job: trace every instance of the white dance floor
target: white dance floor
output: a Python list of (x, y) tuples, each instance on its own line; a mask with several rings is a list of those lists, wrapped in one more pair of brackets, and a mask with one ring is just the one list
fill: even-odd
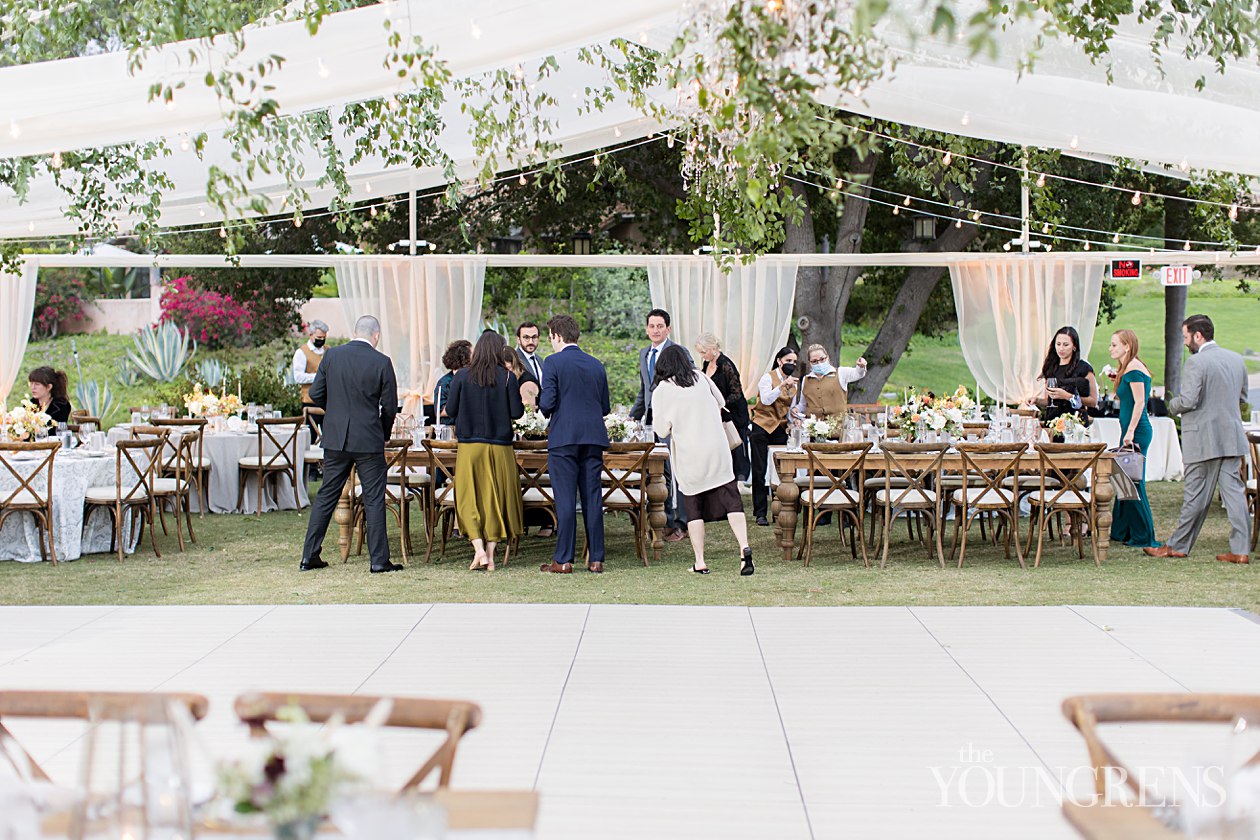
[[(1076, 836), (1059, 816), (1055, 778), (1082, 796), (1089, 788), (1083, 743), (1058, 710), (1065, 695), (1109, 691), (1219, 691), (1260, 693), (1260, 626), (1250, 614), (1218, 609), (1116, 607), (933, 608), (778, 608), (443, 604), (435, 605), (0, 608), (0, 687), (198, 691), (212, 698), (211, 715), (201, 728), (213, 750), (227, 752), (243, 735), (232, 721), (231, 699), (248, 689), (427, 695), (473, 699), (484, 708), (484, 724), (465, 738), (456, 764), (455, 788), (536, 788), (542, 796), (538, 838), (847, 838), (851, 837), (1066, 838)], [(15, 732), (55, 776), (73, 779), (80, 729), (14, 722)], [(400, 778), (420, 760), (390, 754), (386, 776)], [(1130, 740), (1139, 750), (1153, 745), (1147, 738)]]

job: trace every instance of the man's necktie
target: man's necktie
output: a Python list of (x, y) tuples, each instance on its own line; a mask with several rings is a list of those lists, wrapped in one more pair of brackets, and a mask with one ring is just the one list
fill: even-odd
[(536, 356), (531, 355), (529, 358), (535, 374), (536, 379), (540, 384), (542, 379), (541, 373), (541, 369)]
[(656, 359), (658, 351), (654, 346), (650, 352), (648, 362), (648, 385), (651, 386), (655, 379)]

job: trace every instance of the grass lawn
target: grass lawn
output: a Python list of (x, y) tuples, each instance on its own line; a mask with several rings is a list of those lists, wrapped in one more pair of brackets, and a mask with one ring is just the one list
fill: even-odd
[[(0, 562), (0, 603), (9, 605), (134, 604), (290, 604), (422, 602), (607, 603), (725, 605), (1038, 605), (1085, 604), (1178, 605), (1238, 607), (1260, 612), (1260, 569), (1218, 563), (1213, 556), (1226, 550), (1227, 524), (1222, 510), (1215, 509), (1192, 558), (1184, 560), (1153, 560), (1136, 549), (1113, 545), (1110, 558), (1100, 570), (1068, 548), (1047, 546), (1041, 569), (1024, 571), (992, 547), (970, 542), (966, 567), (941, 569), (898, 528), (888, 570), (866, 569), (839, 548), (834, 528), (821, 533), (810, 568), (784, 561), (772, 545), (773, 529), (750, 526), (758, 572), (748, 579), (737, 576), (737, 550), (728, 528), (710, 526), (709, 577), (690, 574), (692, 555), (687, 542), (668, 545), (662, 562), (645, 568), (634, 558), (629, 524), (623, 517), (607, 519), (608, 563), (602, 577), (579, 571), (571, 576), (540, 574), (537, 564), (549, 560), (554, 542), (530, 537), (509, 566), (490, 574), (466, 571), (472, 553), (466, 542), (452, 543), (443, 562), (424, 565), (422, 555), (401, 573), (369, 575), (367, 555), (337, 564), (336, 530), (331, 528), (323, 556), (334, 564), (328, 569), (305, 573), (297, 571), (306, 513), (284, 512), (262, 516), (210, 516), (194, 522), (201, 542), (181, 556), (172, 537), (158, 539), (164, 558), (156, 559), (147, 545), (120, 565), (110, 554), (59, 565)], [(1170, 531), (1180, 505), (1181, 483), (1158, 483), (1150, 486), (1157, 529), (1162, 537)], [(391, 524), (392, 548), (397, 559), (396, 529)]]

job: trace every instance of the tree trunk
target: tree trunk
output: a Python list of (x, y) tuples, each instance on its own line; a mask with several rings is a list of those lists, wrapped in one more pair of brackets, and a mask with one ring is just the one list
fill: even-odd
[[(838, 360), (845, 312), (854, 286), (862, 271), (861, 267), (834, 267), (802, 266), (798, 271), (794, 303), (794, 314), (802, 336), (801, 345), (802, 352), (812, 344), (819, 344), (826, 348), (833, 361)], [(863, 187), (852, 187), (838, 222), (834, 253), (859, 253), (870, 204), (866, 199), (870, 192)], [(803, 184), (788, 182), (792, 193), (805, 203), (804, 214), (799, 223), (788, 220), (785, 229), (784, 253), (818, 253), (818, 239)], [(856, 161), (851, 168), (851, 177), (861, 177), (863, 184), (872, 176), (879, 161), (879, 154), (872, 151), (867, 156)]]
[[(1165, 287), (1164, 355), (1164, 385), (1168, 395), (1180, 393), (1181, 373), (1184, 343), (1181, 324), (1185, 321), (1188, 287)], [(1166, 249), (1179, 249), (1189, 237), (1191, 225), (1189, 203), (1182, 201), (1165, 201), (1164, 230)], [(1163, 186), (1165, 194), (1183, 196), (1185, 192), (1184, 182), (1169, 178)]]

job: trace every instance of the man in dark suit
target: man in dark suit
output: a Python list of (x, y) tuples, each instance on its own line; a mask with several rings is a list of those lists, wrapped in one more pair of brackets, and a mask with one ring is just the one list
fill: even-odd
[(516, 353), (525, 372), (520, 381), (533, 380), (541, 390), (542, 373), (542, 360), (537, 354), (540, 337), (540, 333), (538, 325), (532, 322), (526, 321), (519, 325), (516, 332), (517, 342)]
[[(671, 318), (668, 312), (662, 309), (651, 309), (646, 320), (646, 331), (651, 344), (640, 351), (640, 388), (631, 412), (631, 419), (644, 421), (645, 425), (651, 425), (652, 420), (651, 405), (656, 363), (662, 350), (674, 344), (670, 337)], [(665, 503), (666, 524), (668, 528), (662, 539), (671, 542), (680, 541), (687, 536), (687, 526), (677, 501), (678, 495), (673, 480), (671, 464), (667, 461), (664, 470), (664, 480), (670, 491)], [(691, 361), (690, 353), (684, 349)]]
[(361, 486), (372, 573), (402, 570), (403, 566), (391, 563), (385, 525), (385, 497), (387, 473), (384, 448), (398, 410), (397, 383), (391, 359), (375, 349), (380, 339), (380, 322), (367, 314), (356, 321), (353, 341), (326, 351), (310, 391), (312, 403), (325, 410), (321, 440), (324, 451), (324, 479), (311, 511), (300, 568), (303, 572), (328, 566), (320, 557), (324, 536), (352, 467), (356, 469)]
[(609, 439), (603, 419), (611, 410), (606, 372), (603, 363), (579, 349), (580, 330), (575, 320), (566, 314), (550, 318), (547, 324), (554, 353), (546, 358), (539, 400), (540, 411), (550, 419), (548, 431), (548, 469), (552, 484), (558, 523), (558, 536), (552, 563), (541, 565), (541, 571), (562, 574), (571, 574), (576, 545), (576, 505), (580, 493), (589, 554), (588, 571), (602, 574), (604, 557), (604, 539), (602, 495), (602, 466)]

